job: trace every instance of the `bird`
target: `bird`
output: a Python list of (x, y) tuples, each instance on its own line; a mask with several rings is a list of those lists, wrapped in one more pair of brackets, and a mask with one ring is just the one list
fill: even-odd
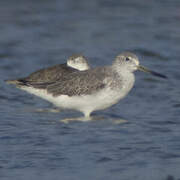
[(78, 71), (83, 71), (89, 69), (90, 67), (89, 65), (86, 57), (82, 55), (78, 54), (74, 54), (68, 58), (66, 63), (62, 64), (55, 65), (47, 68), (41, 69), (32, 73), (28, 76), (24, 78), (21, 78), (13, 80), (7, 80), (5, 81), (9, 84), (21, 85), (29, 83), (33, 84), (39, 87), (41, 87), (41, 84), (48, 83), (56, 82), (57, 80), (61, 80), (68, 74), (80, 70)]
[(41, 87), (37, 87), (32, 83), (25, 83), (19, 86), (19, 88), (42, 98), (52, 103), (56, 106), (63, 109), (69, 109), (79, 111), (85, 115), (80, 120), (86, 121), (91, 120), (91, 113), (95, 111), (102, 110), (108, 108), (117, 103), (127, 95), (133, 87), (135, 81), (135, 77), (134, 72), (138, 70), (149, 73), (153, 75), (158, 76), (162, 78), (167, 78), (165, 75), (158, 73), (140, 65), (138, 57), (134, 53), (126, 51), (128, 52), (123, 52), (118, 55), (113, 62), (112, 65), (102, 66), (93, 68), (83, 71), (76, 71), (72, 73), (67, 74), (64, 79), (60, 79), (55, 82), (51, 83), (47, 82), (43, 83)]

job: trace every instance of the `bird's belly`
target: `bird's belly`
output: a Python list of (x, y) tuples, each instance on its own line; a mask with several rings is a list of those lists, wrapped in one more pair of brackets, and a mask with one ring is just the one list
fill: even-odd
[(121, 91), (121, 92), (110, 90), (109, 88), (100, 91), (93, 94), (88, 95), (74, 96), (70, 97), (66, 95), (62, 95), (58, 97), (55, 98), (53, 102), (56, 106), (58, 106), (62, 108), (73, 109), (78, 110), (82, 112), (99, 110), (108, 108), (109, 107), (115, 104), (128, 93), (124, 92)]
[(45, 90), (32, 88), (30, 87), (23, 87), (25, 88), (20, 88), (30, 93), (40, 97), (48, 101), (61, 108), (66, 109), (72, 109), (77, 110), (83, 112), (87, 111), (91, 112), (92, 111), (104, 109), (109, 107), (115, 104), (121, 99), (126, 96), (127, 92), (128, 93), (126, 88), (124, 88), (117, 90), (112, 90), (111, 88), (107, 88), (100, 90), (100, 91), (93, 94), (83, 95), (76, 96), (72, 96), (64, 95), (54, 96), (51, 94), (50, 94)]

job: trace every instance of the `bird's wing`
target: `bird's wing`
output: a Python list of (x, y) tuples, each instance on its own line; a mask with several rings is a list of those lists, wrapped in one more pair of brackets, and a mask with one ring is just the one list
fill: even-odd
[(65, 80), (56, 82), (47, 86), (47, 91), (55, 96), (62, 95), (69, 95), (67, 96), (79, 95), (90, 94), (99, 90), (105, 87), (107, 83), (106, 80), (107, 78), (108, 80), (107, 74), (105, 74), (105, 69), (103, 68), (94, 68), (96, 69), (91, 69), (86, 71), (76, 72), (68, 75)]
[(24, 81), (36, 83), (53, 82), (61, 78), (63, 78), (63, 76), (64, 76), (68, 73), (70, 73), (76, 71), (74, 68), (69, 67), (65, 64), (59, 64), (61, 65), (56, 65), (51, 67), (39, 70), (29, 75), (28, 77), (22, 79), (24, 80)]
[(77, 71), (79, 71), (75, 69), (67, 66), (66, 64), (61, 64), (59, 65), (53, 66), (48, 68), (37, 70), (39, 71), (34, 72), (27, 77), (13, 80), (6, 80), (7, 83), (12, 84), (13, 84), (21, 86), (31, 86), (35, 88), (44, 89), (49, 85), (53, 83), (54, 83), (59, 80), (63, 80), (65, 78), (67, 74), (72, 73)]

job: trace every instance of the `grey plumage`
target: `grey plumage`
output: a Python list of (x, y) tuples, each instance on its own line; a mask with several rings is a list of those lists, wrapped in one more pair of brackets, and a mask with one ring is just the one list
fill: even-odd
[(59, 79), (63, 79), (67, 73), (71, 73), (77, 71), (76, 69), (69, 67), (65, 64), (62, 64), (58, 65), (44, 69), (39, 70), (29, 75), (28, 77), (22, 78), (15, 80), (7, 80), (7, 82), (11, 84), (15, 84), (19, 86), (33, 86), (34, 88), (38, 88), (42, 89), (46, 87), (47, 85), (57, 81)]
[(77, 70), (68, 66), (66, 65), (68, 64), (60, 64), (58, 65), (57, 65), (47, 68), (39, 70), (35, 72), (34, 72), (27, 77), (22, 79), (24, 79), (24, 80), (32, 82), (40, 82), (38, 83), (45, 82), (52, 82), (64, 77), (67, 73), (71, 73), (77, 71)]
[(53, 83), (59, 80), (63, 80), (66, 76), (66, 75), (77, 71), (79, 70), (74, 68), (73, 65), (77, 65), (81, 63), (83, 63), (84, 68), (89, 68), (86, 58), (84, 56), (80, 55), (77, 54), (77, 55), (70, 56), (67, 61), (67, 63), (55, 65), (47, 68), (41, 69), (32, 73), (28, 76), (27, 77), (14, 80), (7, 80), (6, 82), (10, 84), (15, 84), (19, 86), (23, 86), (22, 85), (26, 86), (30, 86), (30, 85), (36, 88), (40, 88), (40, 89), (44, 88), (49, 84)]
[(108, 85), (110, 85), (110, 83), (113, 83), (113, 79), (112, 77), (117, 75), (116, 73), (112, 71), (111, 67), (99, 67), (93, 69), (81, 72), (75, 72), (71, 74), (67, 75), (65, 80), (54, 83), (47, 86), (47, 89), (48, 93), (53, 94), (53, 96), (57, 96), (62, 94), (65, 95), (71, 96), (78, 95), (90, 94), (94, 93)]

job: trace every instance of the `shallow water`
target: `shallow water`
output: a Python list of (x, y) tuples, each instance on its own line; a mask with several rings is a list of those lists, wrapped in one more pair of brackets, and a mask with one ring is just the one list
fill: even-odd
[[(0, 180), (28, 180), (33, 179), (53, 180), (57, 179), (68, 180), (84, 179), (89, 180), (95, 179), (130, 180), (134, 179), (143, 180), (175, 180), (180, 179), (180, 91), (179, 54), (180, 36), (180, 0), (154, 0), (150, 1), (136, 0), (111, 1), (104, 0), (88, 1), (78, 0), (44, 1), (38, 0), (26, 1), (20, 0), (16, 1), (5, 0), (0, 7), (0, 105)], [(54, 107), (47, 102), (5, 84), (3, 80), (7, 79), (25, 76), (38, 69), (59, 63), (64, 63), (67, 57), (75, 53), (82, 53), (87, 56), (91, 65), (95, 66), (110, 64), (115, 56), (125, 50), (130, 50), (137, 54), (142, 64), (152, 69), (168, 75), (168, 80), (160, 79), (137, 71), (135, 86), (128, 96), (116, 105), (106, 110), (92, 113), (96, 116), (104, 116), (105, 120), (94, 121), (85, 123), (79, 122), (74, 122), (67, 124), (61, 123), (60, 120), (69, 117), (79, 117), (80, 113), (67, 111), (59, 113), (43, 112), (37, 112), (36, 109), (45, 109)], [(126, 123), (114, 123), (112, 119), (125, 119)]]

